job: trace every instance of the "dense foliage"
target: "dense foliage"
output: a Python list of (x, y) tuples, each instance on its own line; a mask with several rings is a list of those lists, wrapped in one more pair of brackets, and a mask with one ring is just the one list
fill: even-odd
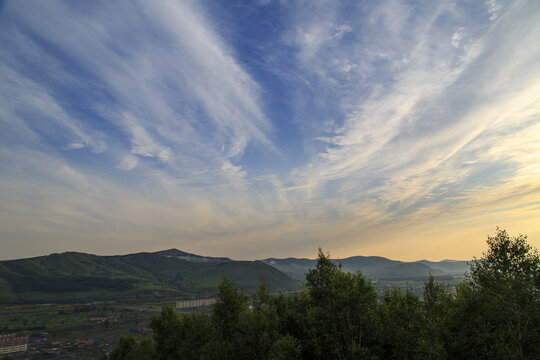
[(430, 278), (425, 285), (424, 299), (419, 299), (415, 294), (395, 289), (387, 292), (383, 299), (379, 302), (373, 285), (359, 273), (346, 273), (329, 260), (329, 256), (320, 251), (317, 266), (306, 275), (306, 287), (301, 293), (272, 295), (264, 284), (249, 299), (229, 280), (224, 279), (219, 288), (219, 299), (210, 315), (199, 314), (177, 315), (171, 307), (164, 307), (160, 316), (153, 319), (151, 323), (155, 338), (138, 343), (129, 338), (123, 338), (108, 359), (115, 360), (158, 359), (162, 360), (185, 359), (256, 359), (267, 360), (292, 359), (540, 359), (540, 259), (538, 253), (527, 244), (525, 236), (511, 237), (503, 230), (497, 229), (496, 236), (488, 238), (488, 250), (481, 259), (473, 261), (467, 278), (454, 292)]

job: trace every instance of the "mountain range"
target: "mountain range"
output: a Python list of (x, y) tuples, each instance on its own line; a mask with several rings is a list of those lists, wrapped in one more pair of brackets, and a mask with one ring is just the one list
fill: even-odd
[[(317, 259), (295, 258), (269, 258), (259, 261), (235, 261), (225, 257), (208, 257), (189, 253), (174, 249), (170, 249), (151, 253), (145, 252), (125, 255), (101, 256), (75, 252), (57, 253), (45, 256), (15, 260), (0, 261), (0, 303), (26, 303), (69, 302), (123, 299), (141, 299), (153, 297), (189, 297), (215, 295), (217, 286), (224, 276), (235, 281), (236, 285), (247, 291), (255, 290), (262, 282), (266, 282), (271, 291), (293, 291), (300, 287), (308, 271), (316, 266)], [(375, 280), (425, 280), (430, 274), (439, 279), (451, 278), (463, 275), (468, 267), (467, 262), (448, 260), (433, 262), (425, 260), (414, 262), (403, 262), (380, 257), (353, 256), (348, 258), (331, 260), (337, 264), (341, 264), (342, 270), (351, 272), (360, 271), (368, 278)]]
[[(350, 272), (360, 271), (363, 275), (372, 280), (422, 280), (432, 275), (436, 278), (441, 279), (452, 278), (455, 276), (463, 276), (468, 269), (468, 261), (444, 260), (439, 262), (435, 262), (424, 260), (413, 262), (406, 262), (388, 259), (383, 257), (371, 256), (367, 257), (361, 256), (354, 256), (343, 259), (331, 259), (337, 265), (341, 264), (343, 271)], [(316, 266), (317, 260), (313, 259), (299, 258), (288, 258), (282, 259), (272, 258), (268, 258), (261, 261), (274, 267), (288, 275), (292, 278), (301, 281), (305, 276), (308, 271)]]
[(233, 261), (227, 258), (211, 258), (187, 253), (174, 249), (152, 253), (141, 253), (113, 256), (100, 256), (82, 253), (70, 252), (17, 260), (0, 261), (0, 303), (25, 303), (70, 302), (121, 299), (139, 299), (147, 297), (196, 297), (216, 294), (217, 286), (224, 276), (235, 281), (236, 285), (248, 291), (254, 290), (264, 281), (272, 291), (290, 291), (298, 288), (298, 283), (285, 274), (261, 261)]

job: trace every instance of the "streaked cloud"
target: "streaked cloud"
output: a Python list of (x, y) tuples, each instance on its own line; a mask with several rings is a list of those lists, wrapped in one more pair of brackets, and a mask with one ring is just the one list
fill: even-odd
[(60, 1), (51, 3), (7, 1), (0, 12), (0, 124), (2, 244), (7, 258), (67, 250), (114, 252), (160, 249), (173, 246), (202, 254), (252, 258), (284, 255), (312, 256), (319, 244), (338, 256), (374, 254), (399, 258), (468, 258), (481, 252), (485, 236), (498, 225), (526, 233), (539, 246), (540, 103), (540, 5), (533, 1), (460, 3), (437, 1), (420, 5), (406, 1), (388, 0), (377, 2), (260, 2), (258, 7), (189, 1), (75, 3)]

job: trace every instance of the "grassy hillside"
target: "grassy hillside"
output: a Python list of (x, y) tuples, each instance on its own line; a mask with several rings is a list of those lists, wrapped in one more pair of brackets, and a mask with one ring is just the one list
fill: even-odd
[(233, 279), (239, 287), (249, 290), (256, 288), (265, 280), (271, 290), (294, 290), (298, 284), (278, 270), (262, 262), (235, 261), (221, 262), (193, 262), (157, 253), (141, 253), (119, 256), (99, 256), (81, 253), (68, 252), (33, 258), (0, 262), (0, 302), (5, 303), (82, 301), (115, 299), (120, 297), (171, 296), (214, 294), (219, 283), (224, 276)]

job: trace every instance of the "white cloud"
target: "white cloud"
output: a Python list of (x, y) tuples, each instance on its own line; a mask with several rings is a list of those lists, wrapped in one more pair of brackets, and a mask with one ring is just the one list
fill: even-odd
[(133, 169), (137, 166), (139, 161), (137, 157), (129, 155), (125, 155), (122, 159), (120, 163), (117, 167), (120, 169), (124, 170), (129, 171)]
[(500, 10), (502, 10), (503, 6), (496, 0), (486, 0), (485, 4), (486, 4), (488, 12), (490, 15), (489, 21), (494, 21), (498, 18)]
[(408, 5), (398, 0), (382, 1), (372, 14), (370, 20), (373, 24), (379, 22), (383, 25), (380, 29), (391, 34), (393, 36), (402, 35), (404, 31), (408, 30), (407, 27), (410, 26), (409, 19), (411, 11)]
[(334, 38), (339, 40), (340, 39), (347, 33), (352, 32), (353, 29), (347, 24), (338, 25), (333, 36)]
[(80, 149), (85, 147), (85, 144), (81, 143), (71, 143), (64, 149), (69, 150), (73, 150)]
[(451, 39), (452, 47), (453, 45), (456, 49), (459, 46), (464, 36), (464, 29), (465, 28), (461, 27), (453, 34)]
[(69, 115), (65, 110), (50, 93), (50, 90), (4, 64), (0, 64), (0, 78), (3, 85), (0, 89), (1, 98), (0, 103), (5, 112), (0, 119), (3, 122), (12, 126), (17, 124), (19, 130), (25, 132), (16, 135), (37, 140), (36, 131), (40, 132), (51, 138), (61, 142), (61, 148), (70, 148), (73, 144), (77, 144), (90, 147), (92, 151), (99, 153), (105, 151), (106, 145), (99, 134), (89, 129), (80, 120)]
[[(224, 252), (271, 251), (281, 243), (304, 252), (328, 241), (343, 246), (398, 234), (400, 226), (411, 229), (428, 219), (433, 224), (462, 221), (469, 211), (479, 217), (484, 209), (510, 208), (529, 196), (537, 197), (539, 89), (538, 3), (521, 1), (507, 8), (489, 1), (491, 21), (444, 1), (413, 8), (404, 1), (385, 1), (344, 9), (336, 1), (284, 3), (287, 23), (282, 39), (286, 46), (271, 55), (265, 66), (288, 65), (270, 70), (281, 77), (264, 88), (253, 79), (268, 76), (249, 55), (225, 42), (236, 37), (234, 30), (217, 28), (202, 3), (188, 1), (116, 2), (91, 5), (85, 12), (66, 2), (30, 4), (11, 2), (3, 7), (0, 40), (21, 46), (0, 51), (0, 104), (2, 175), (2, 224), (8, 233), (22, 232), (27, 225), (34, 236), (62, 239), (64, 248), (69, 248), (73, 233), (85, 239), (100, 238), (105, 247), (117, 244), (117, 250), (132, 244), (148, 249), (147, 239), (156, 239), (155, 246), (185, 244)], [(271, 130), (282, 126), (276, 133), (284, 137), (278, 158), (259, 157), (258, 150), (272, 151)], [(273, 126), (262, 109), (270, 108), (277, 125)], [(10, 19), (16, 19), (23, 32), (12, 31)], [(39, 76), (29, 70), (29, 64), (39, 64)], [(33, 34), (56, 47), (52, 52)], [(271, 173), (266, 163), (272, 163), (280, 172)], [(94, 151), (61, 151), (86, 148)]]
[(164, 146), (156, 142), (146, 129), (142, 126), (140, 121), (130, 114), (124, 113), (121, 120), (123, 127), (129, 134), (131, 138), (131, 152), (136, 155), (139, 155), (144, 157), (157, 158), (161, 161), (165, 162), (169, 160), (171, 152), (170, 148)]
[[(52, 43), (62, 52), (70, 55), (75, 62), (91, 74), (93, 81), (99, 84), (114, 98), (114, 105), (103, 103), (92, 104), (104, 118), (124, 128), (131, 138), (133, 152), (138, 155), (155, 157), (168, 162), (174, 152), (183, 153), (184, 159), (191, 154), (213, 158), (219, 155), (214, 143), (225, 144), (225, 157), (240, 156), (248, 144), (253, 142), (266, 147), (272, 147), (266, 135), (271, 125), (259, 107), (258, 86), (233, 58), (230, 51), (214, 30), (196, 3), (188, 1), (165, 1), (151, 6), (145, 2), (129, 4), (122, 2), (102, 4), (88, 13), (82, 14), (69, 5), (59, 2), (28, 11), (22, 6), (10, 9), (21, 22)], [(122, 118), (125, 112), (137, 119), (136, 123)], [(43, 102), (49, 104), (55, 101), (51, 98)], [(70, 125), (75, 122), (70, 118), (65, 125)]]
[[(526, 143), (535, 142), (529, 119), (539, 116), (538, 99), (532, 95), (536, 90), (536, 83), (540, 77), (538, 63), (533, 60), (539, 56), (539, 46), (533, 44), (538, 12), (519, 3), (507, 12), (494, 28), (485, 27), (483, 36), (468, 40), (467, 46), (461, 46), (465, 33), (465, 26), (460, 26), (456, 32), (449, 29), (441, 37), (433, 36), (439, 29), (438, 16), (453, 16), (455, 9), (450, 7), (438, 7), (411, 22), (405, 22), (409, 15), (387, 8), (382, 16), (402, 17), (389, 30), (390, 37), (377, 39), (378, 49), (385, 54), (388, 47), (388, 58), (408, 58), (400, 67), (391, 69), (394, 73), (389, 84), (374, 85), (370, 96), (366, 97), (364, 90), (352, 91), (347, 87), (347, 100), (343, 104), (349, 113), (339, 134), (328, 133), (315, 138), (331, 145), (319, 153), (316, 159), (296, 173), (293, 183), (286, 190), (299, 192), (312, 205), (324, 203), (327, 209), (342, 209), (344, 213), (353, 212), (356, 204), (363, 203), (370, 209), (385, 209), (386, 214), (377, 214), (378, 223), (387, 222), (389, 216), (410, 212), (414, 214), (432, 207), (434, 216), (447, 211), (445, 195), (473, 185), (468, 185), (471, 168), (461, 167), (465, 163), (480, 167), (477, 143), (485, 144), (483, 152), (495, 145), (511, 146), (506, 135), (509, 129), (519, 129), (528, 134)], [(317, 56), (322, 60), (311, 64), (316, 74), (332, 74), (331, 66), (340, 64), (326, 60), (334, 53), (320, 51)], [(531, 29), (525, 35), (513, 26), (517, 18)], [(509, 163), (521, 164), (526, 157), (515, 156), (506, 158)], [(407, 28), (415, 30), (406, 33), (415, 37), (404, 41), (400, 31)], [(477, 195), (473, 192), (459, 201), (475, 201)], [(503, 132), (491, 132), (496, 126), (508, 129)], [(326, 201), (341, 198), (345, 199), (345, 203)], [(369, 52), (359, 54), (368, 59), (373, 58)], [(452, 42), (442, 41), (445, 36), (452, 37)], [(356, 53), (353, 51), (345, 55), (353, 59)], [(483, 164), (492, 160), (483, 157)], [(533, 149), (517, 151), (522, 154)], [(400, 53), (391, 53), (399, 48)], [(385, 21), (387, 28), (391, 21)]]
[(222, 170), (230, 176), (230, 177), (235, 178), (238, 180), (243, 180), (246, 176), (246, 171), (241, 168), (243, 167), (239, 166), (235, 166), (228, 160), (224, 160), (222, 166)]

